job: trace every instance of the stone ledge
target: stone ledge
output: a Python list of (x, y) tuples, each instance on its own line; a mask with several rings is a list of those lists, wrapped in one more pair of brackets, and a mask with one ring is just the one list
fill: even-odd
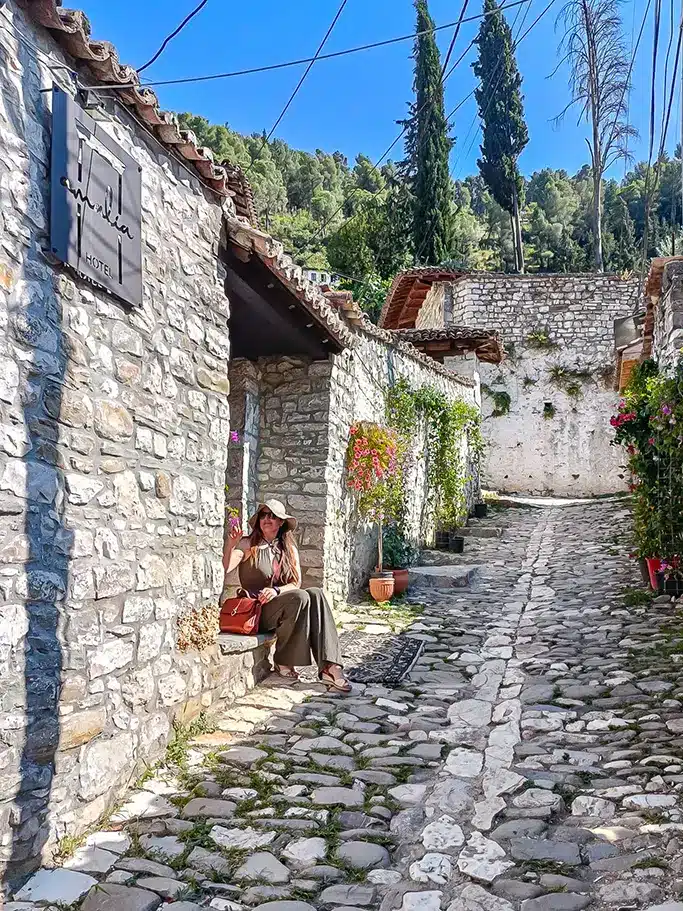
[(483, 538), (494, 538), (502, 536), (502, 528), (491, 526), (479, 526), (473, 525), (460, 528), (455, 532), (455, 534), (462, 537)]
[(418, 584), (441, 588), (454, 587), (467, 587), (475, 577), (479, 569), (478, 565), (451, 565), (427, 566), (415, 566), (410, 568), (409, 575), (409, 581), (411, 585)]
[(223, 655), (237, 654), (255, 650), (262, 646), (268, 645), (276, 640), (273, 633), (267, 633), (265, 634), (258, 634), (253, 636), (236, 634), (220, 634), (217, 638), (217, 643)]

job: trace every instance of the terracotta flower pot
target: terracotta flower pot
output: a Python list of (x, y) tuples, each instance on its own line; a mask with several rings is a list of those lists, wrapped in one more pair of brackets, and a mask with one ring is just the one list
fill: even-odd
[(388, 601), (394, 593), (394, 578), (391, 572), (385, 573), (377, 573), (372, 575), (369, 581), (369, 588), (371, 596), (378, 602)]
[(394, 595), (402, 595), (407, 589), (409, 584), (409, 574), (408, 569), (404, 568), (392, 570), (394, 581)]
[(651, 588), (655, 591), (658, 591), (658, 580), (657, 575), (660, 570), (661, 564), (661, 560), (658, 558), (646, 558)]

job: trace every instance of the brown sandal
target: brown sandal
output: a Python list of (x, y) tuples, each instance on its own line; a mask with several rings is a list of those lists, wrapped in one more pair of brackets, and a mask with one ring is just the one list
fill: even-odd
[(321, 671), (319, 674), (319, 680), (324, 683), (328, 690), (335, 690), (344, 693), (350, 693), (352, 689), (351, 684), (344, 678), (338, 679), (334, 678), (331, 674), (326, 671)]
[(289, 668), (285, 670), (280, 666), (274, 663), (274, 672), (279, 676), (285, 679), (293, 679), (300, 680), (299, 676), (293, 668)]

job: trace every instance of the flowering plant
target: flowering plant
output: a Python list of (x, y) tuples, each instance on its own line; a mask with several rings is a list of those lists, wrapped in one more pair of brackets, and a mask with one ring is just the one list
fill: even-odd
[(655, 362), (647, 360), (634, 370), (617, 412), (609, 421), (615, 430), (615, 443), (624, 446), (628, 457), (627, 464), (631, 477), (629, 488), (633, 496), (634, 524), (637, 556), (662, 559), (666, 577), (683, 575), (679, 554), (683, 553), (683, 361), (679, 364), (673, 377), (660, 373)]
[(361, 515), (374, 520), (393, 514), (395, 510), (394, 491), (400, 472), (399, 441), (397, 433), (392, 429), (370, 422), (357, 422), (351, 428), (346, 458), (347, 478), (347, 485), (358, 494), (358, 504)]
[(346, 456), (347, 484), (357, 495), (359, 515), (379, 524), (378, 553), (378, 571), (383, 567), (383, 542), (382, 523), (385, 518), (397, 518), (402, 508), (402, 442), (395, 430), (372, 422), (358, 422), (351, 426)]

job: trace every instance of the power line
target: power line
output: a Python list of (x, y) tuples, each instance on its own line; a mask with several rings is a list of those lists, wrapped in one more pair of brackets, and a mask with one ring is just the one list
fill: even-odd
[[(349, 201), (360, 192), (360, 188), (356, 187), (344, 198), (342, 202), (313, 235), (301, 246), (295, 250), (294, 255), (300, 254), (308, 246), (319, 237)], [(376, 162), (370, 166), (383, 180), (383, 176), (379, 170), (379, 166), (403, 137), (407, 130), (409, 122), (407, 121), (403, 126), (400, 132), (394, 139)], [(461, 62), (469, 49), (474, 45), (474, 39), (464, 51), (442, 79), (442, 86)], [(430, 100), (426, 99), (421, 107), (414, 116), (418, 116)], [(387, 186), (385, 181), (382, 186), (372, 194), (375, 196)], [(433, 30), (425, 30), (414, 34), (419, 35), (428, 34)], [(458, 21), (469, 21), (461, 17), (464, 6)], [(521, 0), (521, 3), (528, 3), (532, 0)], [(517, 6), (522, 4), (516, 2), (509, 6)], [(454, 112), (452, 112), (446, 118), (447, 122)], [(465, 5), (469, 1), (465, 0)]]
[[(554, 4), (557, 0), (549, 0), (549, 2), (546, 6), (527, 29), (513, 44), (513, 54), (519, 45), (528, 35)], [(453, 179), (455, 171), (455, 166), (461, 157), (459, 155), (450, 170), (450, 178)], [(432, 229), (436, 215), (436, 212), (430, 224), (429, 231)], [(502, 72), (501, 70), (496, 86), (496, 90), (502, 77)], [(494, 93), (490, 93), (486, 110), (488, 110), (488, 106)], [(420, 251), (416, 256), (416, 262), (424, 246), (424, 239)], [(501, 60), (495, 74), (497, 74), (499, 69), (502, 65), (502, 60)], [(473, 89), (472, 92), (466, 97), (468, 98), (475, 93)], [(427, 238), (429, 232), (425, 231), (424, 237)], [(520, 25), (520, 31), (525, 20), (524, 19)], [(513, 29), (516, 22), (517, 15), (513, 24)], [(528, 13), (529, 6), (526, 11)], [(474, 139), (473, 137), (473, 141), (471, 145), (473, 145)], [(499, 10), (503, 8), (500, 6)], [(475, 115), (475, 121), (476, 119), (476, 113)], [(492, 82), (493, 77), (491, 79)]]
[(320, 43), (314, 56), (311, 60), (270, 131), (263, 139), (262, 144), (256, 155), (250, 163), (246, 171), (246, 175), (250, 172), (254, 165), (259, 159), (265, 147), (288, 110), (302, 86), (314, 64), (318, 58), (324, 47), (343, 11), (348, 1), (349, 0), (343, 0), (336, 14), (325, 35)]
[(449, 61), (459, 34), (460, 28), (470, 0), (465, 0), (461, 13), (445, 57), (443, 66), (441, 72), (441, 79), (443, 82), (444, 75), (448, 67)]
[(139, 74), (153, 64), (161, 55), (167, 46), (184, 28), (204, 7), (208, 2), (208, 0), (201, 0), (198, 6), (190, 12), (171, 34), (166, 37), (157, 51), (149, 60), (140, 67), (136, 68)]
[[(424, 30), (397, 37), (324, 54), (320, 54), (316, 57), (302, 58), (294, 60), (235, 71), (200, 76), (186, 77), (175, 79), (146, 82), (142, 84), (143, 89), (158, 86), (183, 84), (216, 80), (271, 71), (323, 60), (332, 59), (368, 50), (391, 45), (413, 39), (417, 37), (457, 26), (459, 22), (463, 23), (479, 20), (491, 14), (491, 12), (484, 12)], [(500, 10), (509, 9), (530, 1), (528, 0), (511, 0), (513, 1), (499, 8)]]
[(640, 278), (642, 284), (644, 275), (649, 237), (650, 198), (650, 182), (652, 158), (654, 147), (656, 111), (656, 70), (660, 28), (661, 22), (661, 6), (662, 0), (655, 0), (653, 43), (649, 129), (649, 150), (644, 192), (645, 200), (643, 235), (643, 251)]

